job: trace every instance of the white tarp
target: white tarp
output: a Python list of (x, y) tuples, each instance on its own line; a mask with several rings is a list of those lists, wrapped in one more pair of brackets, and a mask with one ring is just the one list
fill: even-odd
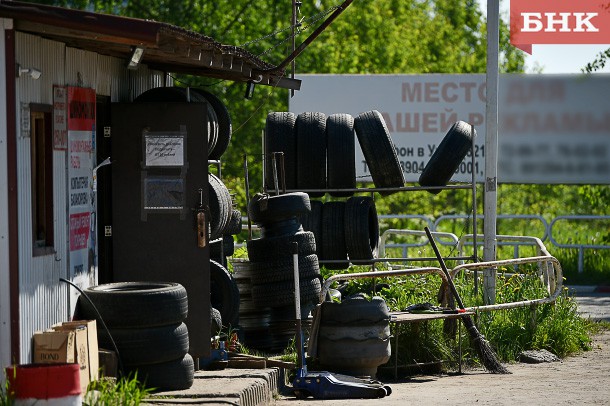
[[(610, 103), (606, 100), (610, 90), (610, 75), (516, 75), (506, 74), (500, 76), (498, 101), (499, 105), (498, 181), (517, 183), (553, 183), (610, 184)], [(397, 149), (398, 156), (408, 182), (416, 182), (425, 165), (450, 126), (457, 120), (464, 120), (474, 125), (478, 134), (475, 150), (476, 161), (474, 168), (478, 181), (483, 181), (485, 125), (485, 74), (428, 74), (424, 75), (298, 75), (303, 82), (302, 88), (290, 101), (290, 111), (297, 113), (308, 111), (357, 114), (369, 110), (379, 110), (383, 114)], [(470, 182), (472, 166), (470, 159), (465, 159), (452, 180)], [(359, 178), (370, 181), (361, 151), (357, 146), (356, 157), (356, 171)]]

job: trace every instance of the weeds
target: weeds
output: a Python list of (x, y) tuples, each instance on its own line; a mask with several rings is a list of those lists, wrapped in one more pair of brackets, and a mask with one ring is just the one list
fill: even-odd
[(150, 388), (145, 388), (143, 384), (138, 381), (136, 372), (133, 376), (123, 377), (117, 380), (109, 379), (103, 379), (91, 383), (82, 403), (88, 406), (137, 406), (154, 390)]
[(5, 382), (3, 386), (0, 386), (0, 406), (9, 406), (13, 405), (13, 400), (11, 396), (10, 391), (9, 383), (8, 379), (5, 379)]

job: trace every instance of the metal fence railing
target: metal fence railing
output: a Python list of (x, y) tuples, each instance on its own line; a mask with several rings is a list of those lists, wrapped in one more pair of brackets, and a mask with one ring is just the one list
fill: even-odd
[[(536, 245), (529, 238), (536, 238), (543, 242), (547, 241), (556, 248), (578, 250), (578, 273), (584, 272), (585, 257), (587, 250), (605, 250), (610, 249), (610, 244), (578, 241), (573, 240), (563, 241), (559, 235), (565, 226), (564, 222), (574, 222), (580, 225), (594, 221), (604, 223), (601, 227), (586, 227), (590, 233), (610, 231), (610, 216), (577, 215), (563, 216), (556, 217), (549, 222), (540, 215), (498, 215), (498, 246), (513, 246), (512, 258), (520, 258), (522, 247)], [(378, 216), (381, 226), (392, 223), (396, 220), (401, 221), (408, 221), (419, 229), (427, 225), (439, 238), (438, 243), (447, 246), (456, 247), (460, 256), (464, 255), (464, 247), (475, 245), (475, 238), (472, 232), (472, 215), (443, 215), (435, 219), (424, 215), (387, 214)], [(390, 249), (397, 250), (402, 258), (408, 258), (410, 249), (418, 249), (427, 244), (427, 240), (414, 238), (407, 242), (397, 241), (391, 237), (403, 236), (403, 240), (408, 236), (422, 237), (425, 233), (412, 230), (407, 230), (390, 227), (384, 230), (380, 239), (380, 257), (385, 257), (385, 251)], [(504, 230), (502, 224), (515, 221), (526, 222), (527, 226), (527, 237), (513, 237), (507, 236), (508, 232)], [(460, 229), (463, 233), (459, 236), (442, 231), (448, 229), (457, 229), (451, 222), (464, 222)], [(476, 236), (476, 249), (482, 248), (483, 237), (481, 233)], [(477, 215), (477, 221), (480, 225), (484, 219), (484, 215)], [(247, 219), (243, 218), (243, 229), (247, 231)], [(246, 245), (242, 242), (236, 242), (236, 248)]]

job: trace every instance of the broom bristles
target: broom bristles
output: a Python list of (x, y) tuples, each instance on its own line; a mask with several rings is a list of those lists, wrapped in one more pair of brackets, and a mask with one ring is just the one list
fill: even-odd
[(470, 335), (474, 347), (485, 369), (492, 373), (499, 374), (510, 374), (512, 373), (501, 364), (490, 344), (478, 330), (470, 317), (463, 317), (462, 320)]

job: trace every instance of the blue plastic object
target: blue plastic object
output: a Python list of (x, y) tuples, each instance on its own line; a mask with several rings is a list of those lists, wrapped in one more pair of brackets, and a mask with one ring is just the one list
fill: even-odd
[(358, 378), (346, 375), (336, 374), (325, 371), (307, 373), (303, 376), (297, 376), (293, 382), (293, 391), (296, 397), (302, 399), (311, 396), (317, 399), (365, 399), (382, 398), (391, 394), (391, 388), (376, 380)]

